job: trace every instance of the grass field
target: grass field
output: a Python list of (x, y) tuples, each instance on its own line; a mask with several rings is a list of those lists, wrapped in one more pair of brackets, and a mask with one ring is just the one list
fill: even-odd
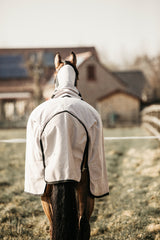
[[(105, 141), (105, 149), (108, 172), (110, 189), (110, 195), (96, 200), (95, 208), (91, 220), (91, 240), (99, 240), (103, 239), (110, 240), (159, 240), (160, 238), (160, 156), (160, 144), (155, 140), (126, 140), (122, 141)], [(24, 178), (24, 173), (25, 143), (0, 143), (0, 239), (11, 240), (9, 239), (38, 240), (45, 240), (49, 239), (49, 229), (48, 222), (43, 212), (39, 197), (28, 195), (23, 192)], [(121, 129), (104, 129), (105, 136), (131, 136), (145, 135), (149, 134), (142, 128), (132, 128), (130, 129), (125, 128)], [(25, 130), (0, 130), (0, 139), (21, 138), (25, 138)]]

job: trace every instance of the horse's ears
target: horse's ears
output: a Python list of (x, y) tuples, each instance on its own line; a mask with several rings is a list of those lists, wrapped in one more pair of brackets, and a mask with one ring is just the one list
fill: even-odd
[(77, 60), (76, 56), (74, 52), (71, 52), (70, 56), (69, 57), (69, 61), (76, 67)]
[(55, 57), (54, 63), (55, 65), (56, 70), (57, 69), (61, 63), (61, 57), (59, 53), (57, 53)]

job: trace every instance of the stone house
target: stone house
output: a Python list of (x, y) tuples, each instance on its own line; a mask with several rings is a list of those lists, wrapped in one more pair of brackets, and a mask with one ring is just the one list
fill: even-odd
[(141, 71), (123, 71), (119, 72), (113, 72), (114, 76), (122, 80), (125, 85), (125, 89), (112, 91), (109, 93), (99, 98), (98, 102), (97, 107), (101, 115), (103, 122), (105, 126), (111, 126), (113, 127), (118, 125), (122, 126), (123, 125), (127, 126), (125, 125), (139, 124), (140, 122), (140, 109), (141, 111), (143, 105), (147, 100), (147, 94), (146, 87), (147, 89), (146, 81), (145, 77)]

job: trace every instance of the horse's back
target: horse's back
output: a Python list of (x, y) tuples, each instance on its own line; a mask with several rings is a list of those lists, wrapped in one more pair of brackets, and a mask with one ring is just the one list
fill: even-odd
[(45, 178), (46, 182), (51, 183), (60, 182), (69, 180), (73, 180), (79, 182), (81, 178), (81, 167), (83, 164), (83, 158), (87, 140), (87, 134), (83, 125), (77, 119), (67, 112), (62, 112), (64, 113), (57, 114), (47, 125), (42, 136), (42, 141), (44, 146), (45, 166)]

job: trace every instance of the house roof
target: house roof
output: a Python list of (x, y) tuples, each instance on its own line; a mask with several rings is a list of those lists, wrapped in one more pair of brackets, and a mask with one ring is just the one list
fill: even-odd
[(76, 55), (77, 59), (77, 67), (78, 67), (83, 63), (89, 58), (93, 55), (91, 51), (87, 51), (89, 52), (80, 53)]
[(6, 54), (8, 55), (0, 55), (0, 78), (24, 78), (28, 76), (27, 70), (24, 64), (24, 59), (23, 55), (19, 54), (13, 55)]
[(42, 52), (49, 53), (49, 52), (53, 54), (54, 55), (58, 52), (60, 53), (62, 58), (65, 58), (70, 55), (71, 52), (74, 51), (76, 55), (77, 54), (86, 52), (90, 52), (94, 55), (97, 56), (97, 53), (95, 47), (91, 46), (92, 47), (74, 47), (56, 48), (16, 48), (0, 49), (0, 55), (3, 54), (12, 54), (10, 55), (17, 54), (21, 54), (25, 55), (33, 53)]
[(138, 97), (141, 99), (142, 99), (142, 94), (143, 96), (144, 89), (146, 85), (146, 80), (144, 75), (142, 71), (119, 71), (117, 72), (113, 72), (114, 75), (118, 78), (122, 80), (126, 85), (126, 92)]

